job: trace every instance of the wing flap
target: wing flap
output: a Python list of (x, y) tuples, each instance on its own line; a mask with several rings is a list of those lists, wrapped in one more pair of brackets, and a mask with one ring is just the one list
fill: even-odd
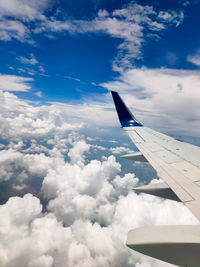
[(141, 152), (135, 152), (137, 153), (132, 153), (120, 156), (122, 158), (128, 159), (141, 162), (147, 162), (146, 158), (144, 156)]
[(169, 199), (179, 201), (180, 203), (180, 199), (177, 196), (166, 183), (160, 182), (158, 183), (145, 185), (137, 187), (134, 187), (133, 190), (135, 190), (139, 192), (146, 193), (152, 195), (161, 197)]

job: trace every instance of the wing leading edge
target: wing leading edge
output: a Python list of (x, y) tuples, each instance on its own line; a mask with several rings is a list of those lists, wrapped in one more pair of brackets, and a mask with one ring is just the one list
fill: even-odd
[[(154, 188), (148, 188), (148, 186), (140, 187), (138, 191), (156, 195), (161, 197), (168, 198), (183, 202), (196, 217), (200, 220), (200, 148), (196, 146), (183, 142), (161, 133), (155, 131), (142, 125), (142, 124), (138, 122), (126, 106), (118, 93), (111, 91), (112, 95), (118, 115), (122, 128), (125, 130), (142, 155), (153, 167), (164, 181), (160, 186), (158, 185)], [(200, 266), (200, 258), (197, 266)], [(145, 253), (145, 254), (149, 255), (151, 254)], [(134, 156), (132, 156), (133, 160)]]

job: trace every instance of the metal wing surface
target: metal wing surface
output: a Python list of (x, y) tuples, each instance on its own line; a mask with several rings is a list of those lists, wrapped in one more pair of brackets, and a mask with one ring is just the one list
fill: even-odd
[(166, 135), (153, 130), (144, 126), (135, 119), (120, 97), (117, 92), (111, 91), (118, 115), (120, 121), (123, 129), (125, 130), (144, 157), (153, 167), (171, 190), (173, 191), (180, 201), (184, 203), (196, 217), (200, 220), (200, 148), (191, 144), (180, 141)]

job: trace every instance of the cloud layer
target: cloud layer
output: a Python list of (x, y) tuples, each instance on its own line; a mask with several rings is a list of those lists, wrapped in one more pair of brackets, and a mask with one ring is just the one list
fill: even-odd
[[(1, 114), (3, 123), (0, 132), (1, 144), (0, 159), (1, 181), (7, 182), (12, 181), (10, 185), (16, 187), (23, 192), (24, 185), (29, 186), (29, 180), (41, 179), (42, 185), (37, 197), (27, 193), (22, 197), (12, 197), (4, 204), (0, 206), (0, 235), (1, 239), (0, 254), (0, 265), (8, 267), (18, 266), (22, 267), (29, 266), (62, 267), (67, 266), (72, 267), (84, 266), (88, 267), (113, 266), (152, 266), (157, 267), (170, 265), (144, 256), (133, 251), (126, 247), (125, 243), (128, 230), (138, 227), (149, 225), (176, 224), (199, 224), (193, 216), (182, 204), (167, 200), (162, 200), (158, 198), (135, 193), (131, 190), (139, 181), (133, 172), (120, 176), (121, 166), (114, 156), (103, 157), (102, 160), (97, 160), (93, 155), (90, 161), (88, 155), (99, 148), (87, 141), (80, 131), (84, 124), (69, 122), (66, 113), (58, 105), (34, 107), (20, 100), (12, 94), (1, 92)], [(116, 152), (126, 150), (121, 147), (116, 147)], [(112, 142), (112, 148), (104, 147), (107, 151), (111, 150), (115, 152)], [(88, 138), (93, 143), (95, 138)]]
[[(183, 133), (186, 135), (194, 135), (198, 136), (199, 130), (199, 120), (200, 114), (198, 106), (199, 106), (200, 96), (199, 88), (200, 86), (199, 71), (163, 68), (159, 69), (149, 69), (144, 67), (139, 69), (130, 69), (126, 71), (123, 70), (120, 75), (116, 80), (102, 84), (105, 87), (110, 90), (115, 90), (123, 94), (126, 103), (136, 111), (137, 118), (143, 122), (147, 126), (155, 128), (159, 128), (167, 132), (176, 132)], [(188, 109), (187, 107), (193, 107)]]

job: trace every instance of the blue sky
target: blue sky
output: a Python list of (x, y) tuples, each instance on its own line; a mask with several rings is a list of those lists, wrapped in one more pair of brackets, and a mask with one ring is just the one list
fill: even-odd
[[(122, 69), (146, 67), (151, 68), (165, 68), (194, 70), (199, 69), (198, 65), (188, 60), (188, 56), (195, 55), (199, 48), (199, 34), (198, 30), (199, 20), (198, 7), (199, 1), (137, 1), (82, 1), (45, 1), (43, 6), (30, 5), (29, 13), (17, 12), (6, 4), (2, 6), (2, 26), (0, 54), (1, 58), (1, 73), (32, 78), (30, 83), (31, 89), (26, 93), (15, 93), (30, 100), (37, 100), (36, 92), (42, 92), (40, 101), (81, 102), (85, 96), (93, 97), (97, 94), (106, 94), (106, 89), (101, 84), (119, 78), (119, 71), (113, 64), (119, 65)], [(117, 10), (126, 10), (127, 14), (133, 12), (132, 18), (113, 13)], [(10, 21), (17, 23), (11, 30), (7, 25)], [(149, 10), (139, 10), (138, 6), (149, 8)], [(140, 21), (134, 20), (134, 16), (140, 16)], [(136, 33), (134, 27), (143, 27)], [(118, 48), (121, 44), (125, 48)], [(31, 58), (36, 60), (31, 63)], [(123, 62), (127, 57), (127, 63)]]

